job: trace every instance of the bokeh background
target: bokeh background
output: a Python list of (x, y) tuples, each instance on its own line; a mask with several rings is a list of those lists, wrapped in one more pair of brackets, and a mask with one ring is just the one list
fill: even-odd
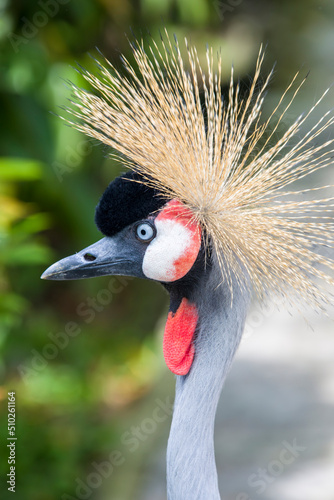
[[(222, 50), (226, 83), (232, 61), (237, 75), (248, 86), (261, 42), (268, 45), (264, 74), (277, 64), (266, 106), (268, 111), (298, 69), (303, 75), (310, 71), (306, 84), (289, 112), (287, 123), (313, 104), (334, 79), (334, 4), (332, 0), (59, 0), (0, 0), (0, 373), (1, 499), (13, 498), (7, 487), (7, 391), (17, 391), (17, 498), (26, 500), (91, 499), (108, 500), (165, 499), (164, 452), (168, 431), (174, 380), (164, 365), (161, 350), (162, 331), (169, 298), (158, 284), (143, 281), (104, 278), (74, 282), (43, 282), (39, 278), (44, 269), (54, 261), (88, 246), (100, 237), (94, 225), (94, 208), (105, 187), (123, 168), (121, 163), (109, 158), (109, 150), (66, 126), (56, 115), (68, 101), (67, 79), (83, 86), (81, 77), (73, 67), (77, 63), (92, 69), (94, 64), (88, 53), (96, 54), (96, 47), (122, 69), (118, 54), (131, 55), (126, 34), (157, 36), (164, 25), (181, 40), (186, 35), (204, 57), (206, 44)], [(277, 499), (282, 500), (334, 500), (334, 489), (318, 490), (310, 497), (310, 488), (294, 486), (276, 490), (301, 461), (265, 481), (264, 491), (248, 482), (250, 474), (269, 463), (278, 455), (284, 440), (299, 437), (300, 425), (309, 436), (307, 423), (291, 422), (291, 416), (315, 405), (327, 424), (310, 412), (316, 429), (324, 425), (328, 432), (310, 436), (320, 455), (334, 436), (333, 387), (328, 385), (326, 409), (317, 397), (317, 391), (305, 375), (316, 362), (312, 355), (322, 341), (321, 354), (315, 357), (322, 366), (331, 366), (334, 342), (323, 333), (311, 338), (305, 362), (298, 364), (298, 375), (287, 377), (288, 369), (273, 365), (273, 353), (281, 352), (294, 365), (304, 341), (299, 324), (268, 313), (257, 328), (255, 319), (249, 330), (254, 338), (248, 359), (242, 350), (223, 399), (232, 410), (223, 410), (217, 421), (222, 430), (217, 439), (219, 468), (225, 471), (222, 483), (223, 497), (229, 500)], [(299, 335), (288, 354), (285, 349), (290, 337), (272, 333), (275, 349), (266, 344), (272, 322)], [(303, 407), (295, 393), (282, 390), (294, 383), (312, 394)], [(316, 113), (320, 113), (334, 106), (334, 95), (332, 90)], [(261, 350), (268, 355), (267, 364), (258, 365), (250, 361)], [(159, 405), (166, 416), (161, 423), (154, 420), (154, 410)], [(304, 471), (305, 476), (324, 486), (324, 477)], [(113, 470), (96, 466), (110, 459), (113, 451)], [(334, 446), (326, 450), (327, 464), (334, 462)], [(248, 436), (252, 435), (263, 444), (261, 453)], [(301, 457), (311, 463), (317, 457), (306, 453)], [(278, 375), (271, 386), (269, 373)], [(275, 414), (273, 427), (267, 424)]]

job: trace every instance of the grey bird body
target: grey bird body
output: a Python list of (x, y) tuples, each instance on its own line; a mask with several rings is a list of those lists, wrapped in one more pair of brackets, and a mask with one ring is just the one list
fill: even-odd
[(195, 357), (189, 374), (176, 377), (176, 392), (173, 417), (167, 451), (167, 476), (168, 500), (220, 500), (214, 449), (214, 423), (216, 411), (224, 381), (241, 339), (250, 296), (245, 292), (241, 293), (235, 284), (232, 306), (230, 287), (225, 283), (221, 284), (221, 276), (217, 262), (213, 262), (213, 266), (205, 271), (193, 287), (192, 298), (198, 308), (199, 314), (199, 326), (195, 341)]

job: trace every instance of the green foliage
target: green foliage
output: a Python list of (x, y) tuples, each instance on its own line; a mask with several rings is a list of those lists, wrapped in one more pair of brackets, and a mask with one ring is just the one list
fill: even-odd
[(15, 266), (22, 269), (26, 266), (39, 264), (48, 262), (51, 254), (47, 246), (35, 235), (49, 226), (49, 219), (45, 214), (37, 213), (31, 213), (32, 209), (30, 205), (17, 199), (17, 182), (27, 182), (41, 178), (41, 169), (38, 161), (9, 158), (1, 158), (0, 163), (0, 197), (1, 205), (0, 228), (0, 268), (1, 272), (0, 295), (0, 335), (4, 336), (9, 331), (11, 327), (20, 323), (20, 316), (28, 306), (28, 301), (20, 294), (11, 290), (10, 269)]

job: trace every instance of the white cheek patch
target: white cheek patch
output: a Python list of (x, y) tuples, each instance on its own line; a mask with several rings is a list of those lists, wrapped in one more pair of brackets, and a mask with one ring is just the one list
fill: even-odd
[(146, 251), (143, 261), (142, 269), (146, 277), (154, 280), (167, 282), (176, 280), (184, 276), (192, 266), (198, 254), (198, 248), (191, 248), (193, 245), (193, 232), (176, 219), (172, 220), (160, 220), (156, 219), (155, 224), (157, 232), (156, 238), (151, 242)]

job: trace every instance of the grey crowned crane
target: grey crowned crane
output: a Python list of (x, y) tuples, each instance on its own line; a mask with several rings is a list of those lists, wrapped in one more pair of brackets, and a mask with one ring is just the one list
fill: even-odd
[[(302, 200), (294, 198), (310, 190), (288, 192), (283, 188), (308, 174), (331, 164), (333, 140), (314, 146), (313, 141), (334, 122), (333, 116), (327, 113), (305, 134), (298, 137), (305, 122), (318, 103), (304, 116), (299, 117), (272, 145), (271, 141), (301, 85), (295, 76), (268, 119), (261, 121), (263, 99), (271, 74), (258, 86), (263, 54), (260, 50), (253, 81), (246, 98), (240, 98), (238, 85), (234, 86), (232, 70), (228, 101), (224, 102), (221, 95), (221, 60), (219, 56), (215, 74), (212, 50), (207, 49), (207, 78), (202, 70), (195, 50), (186, 43), (189, 72), (185, 68), (178, 41), (173, 46), (167, 33), (159, 46), (152, 41), (147, 51), (143, 42), (134, 42), (133, 50), (138, 72), (123, 58), (127, 76), (123, 76), (107, 61), (100, 65), (98, 78), (84, 69), (82, 74), (99, 95), (73, 86), (74, 99), (69, 110), (78, 120), (68, 122), (91, 137), (98, 139), (120, 153), (130, 171), (114, 180), (107, 188), (97, 206), (95, 220), (104, 237), (96, 243), (48, 268), (41, 278), (55, 280), (78, 279), (106, 275), (127, 275), (161, 282), (170, 294), (170, 306), (164, 334), (163, 349), (167, 366), (176, 376), (176, 390), (173, 417), (167, 452), (167, 487), (169, 500), (220, 500), (214, 451), (214, 418), (223, 383), (241, 339), (252, 292), (262, 298), (272, 290), (291, 301), (299, 299), (322, 311), (330, 301), (325, 285), (333, 285), (333, 261), (320, 255), (322, 246), (333, 246), (333, 223), (322, 215), (332, 210), (330, 199)], [(204, 108), (200, 98), (200, 86), (204, 94)]]

